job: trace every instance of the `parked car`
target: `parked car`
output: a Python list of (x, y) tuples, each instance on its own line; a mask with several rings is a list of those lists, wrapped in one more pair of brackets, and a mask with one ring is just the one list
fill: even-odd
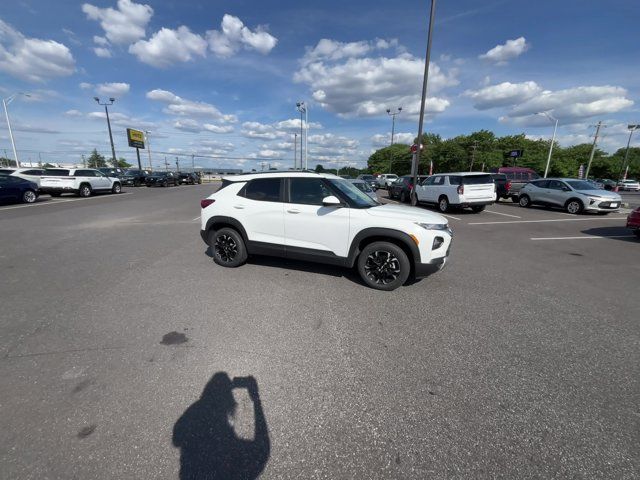
[(640, 206), (634, 210), (628, 215), (626, 224), (627, 228), (631, 229), (636, 236), (640, 238)]
[(539, 179), (540, 177), (535, 171), (529, 168), (521, 167), (500, 167), (497, 173), (505, 174), (507, 179), (510, 183), (509, 196), (515, 204), (517, 203), (520, 190), (524, 185), (533, 180)]
[(608, 179), (595, 179), (596, 184), (601, 188), (609, 191), (613, 190), (616, 186), (616, 182), (614, 180)]
[(619, 210), (621, 203), (621, 197), (616, 193), (598, 189), (591, 183), (584, 180), (569, 178), (548, 178), (533, 181), (524, 186), (520, 192), (519, 201), (520, 207), (529, 207), (536, 204), (563, 208), (569, 213), (578, 214), (584, 211), (598, 212), (604, 214)]
[(636, 180), (630, 179), (626, 179), (628, 180), (623, 180), (618, 183), (619, 188), (624, 191), (640, 191), (640, 183)]
[(146, 170), (129, 169), (123, 174), (122, 181), (123, 185), (132, 186), (137, 187), (146, 184), (146, 178), (152, 173)]
[(460, 172), (456, 173), (444, 173), (432, 175), (421, 184), (416, 187), (416, 192), (418, 203), (435, 204), (441, 212), (446, 212), (452, 207), (469, 207), (475, 214), (484, 210), (486, 206), (494, 203), (496, 198), (495, 184), (490, 174), (477, 172)]
[(196, 174), (192, 172), (182, 172), (178, 174), (180, 184), (187, 184), (194, 185), (200, 183), (200, 177)]
[[(410, 201), (410, 196), (413, 189), (413, 177), (410, 175), (406, 175), (399, 178), (393, 183), (388, 187), (388, 197), (391, 199), (399, 199), (403, 203)], [(429, 176), (422, 175), (418, 177), (418, 184), (421, 184)]]
[(382, 174), (377, 177), (378, 187), (381, 188), (388, 188), (390, 184), (394, 182), (398, 179), (398, 175), (394, 174)]
[(125, 174), (125, 170), (121, 168), (105, 167), (101, 167), (97, 169), (97, 170), (101, 172), (107, 176), (122, 179)]
[(369, 197), (377, 202), (379, 202), (377, 195), (374, 190), (366, 181), (358, 179), (345, 179), (348, 181), (361, 191), (365, 193)]
[(148, 187), (159, 186), (164, 187), (173, 186), (177, 186), (180, 184), (177, 174), (170, 172), (155, 172), (150, 175), (146, 177), (146, 186)]
[(38, 187), (36, 183), (13, 175), (0, 175), (0, 201), (19, 201), (25, 203), (34, 203), (38, 197)]
[(496, 202), (500, 201), (501, 197), (505, 199), (510, 198), (511, 181), (507, 179), (506, 174), (496, 173), (490, 174), (493, 179), (496, 186)]
[(378, 183), (375, 176), (370, 174), (361, 174), (356, 178), (358, 179), (366, 181), (375, 191), (378, 187)]
[(121, 192), (122, 185), (119, 179), (107, 176), (101, 172), (95, 169), (47, 169), (41, 178), (40, 187), (40, 192), (49, 194), (54, 197), (59, 196), (64, 193), (74, 193), (82, 197), (87, 197), (91, 195), (95, 192), (109, 192), (117, 194)]
[(201, 201), (201, 236), (210, 247), (215, 263), (227, 267), (237, 267), (244, 264), (250, 254), (263, 254), (318, 262), (351, 268), (355, 266), (365, 284), (378, 290), (393, 290), (404, 284), (412, 273), (417, 278), (439, 271), (448, 259), (452, 236), (446, 219), (436, 213), (410, 207), (375, 202), (351, 183), (334, 175), (305, 172), (276, 172), (270, 173), (248, 174), (225, 177), (222, 188)]
[(4, 168), (0, 170), (0, 174), (15, 176), (32, 182), (36, 184), (39, 189), (40, 185), (40, 178), (44, 173), (46, 169), (38, 168)]

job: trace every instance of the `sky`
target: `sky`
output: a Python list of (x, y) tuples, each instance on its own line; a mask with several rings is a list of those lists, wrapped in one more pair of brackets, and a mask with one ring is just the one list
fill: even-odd
[[(255, 169), (293, 167), (295, 134), (301, 130), (296, 101), (308, 106), (308, 167), (365, 166), (369, 154), (391, 141), (392, 120), (386, 110), (396, 111), (395, 142), (411, 143), (417, 133), (430, 1), (365, 2), (360, 0), (309, 2), (283, 0), (177, 1), (90, 0), (86, 3), (66, 0), (20, 0), (0, 3), (0, 96), (5, 99), (21, 91), (8, 106), (20, 161), (78, 162), (94, 148), (109, 158), (110, 148), (104, 109), (93, 100), (115, 98), (110, 110), (116, 153), (133, 163), (135, 150), (127, 146), (126, 127), (148, 131), (154, 168), (179, 161), (203, 167)], [(610, 153), (627, 145), (627, 123), (640, 123), (640, 50), (636, 33), (640, 10), (637, 0), (585, 1), (581, 0), (438, 1), (436, 10), (424, 130), (448, 138), (486, 128), (500, 135), (525, 133), (531, 138), (550, 139), (554, 122), (540, 111), (558, 120), (558, 141), (564, 146), (592, 141), (596, 122), (604, 122), (599, 147)], [(5, 119), (0, 124), (0, 154), (13, 158)], [(141, 151), (143, 165), (148, 165), (148, 151)], [(631, 144), (640, 146), (640, 133)]]

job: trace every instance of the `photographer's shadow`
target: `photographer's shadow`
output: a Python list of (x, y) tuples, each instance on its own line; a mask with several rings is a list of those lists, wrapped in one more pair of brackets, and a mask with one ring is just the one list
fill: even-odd
[[(173, 431), (173, 445), (181, 449), (180, 464), (180, 480), (211, 479), (232, 480), (236, 479), (251, 480), (256, 479), (262, 472), (269, 458), (270, 452), (270, 441), (266, 422), (259, 396), (257, 384), (253, 376), (230, 379), (226, 372), (217, 372), (210, 380), (205, 387), (200, 398), (190, 406), (176, 422)], [(232, 392), (232, 388), (246, 388), (253, 403), (254, 419), (254, 439), (250, 440), (239, 438), (230, 422), (230, 418), (234, 415), (237, 405)]]

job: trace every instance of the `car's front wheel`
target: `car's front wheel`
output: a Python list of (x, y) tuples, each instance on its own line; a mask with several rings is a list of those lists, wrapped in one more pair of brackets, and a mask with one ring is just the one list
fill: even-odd
[(27, 190), (23, 193), (22, 198), (22, 202), (25, 203), (33, 203), (35, 202), (37, 198), (37, 194), (32, 190)]
[(409, 276), (411, 267), (407, 254), (398, 246), (392, 243), (383, 241), (372, 243), (366, 246), (360, 254), (357, 263), (358, 272), (367, 286), (375, 289), (389, 291), (394, 290), (404, 284), (407, 280)]
[(531, 206), (531, 203), (530, 198), (526, 195), (521, 195), (519, 198), (518, 202), (521, 208), (522, 207), (527, 208)]
[(443, 196), (439, 200), (438, 204), (438, 208), (442, 213), (446, 213), (449, 209), (449, 203), (448, 198)]
[(221, 266), (233, 268), (241, 265), (245, 263), (248, 256), (245, 244), (240, 234), (235, 230), (231, 228), (223, 228), (214, 232), (211, 237), (211, 245), (214, 262)]
[(112, 188), (112, 193), (117, 194), (121, 193), (122, 188), (120, 183), (114, 183), (113, 187)]
[(92, 193), (90, 185), (84, 184), (82, 185), (81, 185), (79, 189), (78, 194), (81, 197), (89, 197), (91, 194)]
[(583, 205), (581, 201), (576, 199), (571, 199), (573, 200), (569, 200), (565, 206), (567, 212), (571, 214), (580, 214), (583, 209)]

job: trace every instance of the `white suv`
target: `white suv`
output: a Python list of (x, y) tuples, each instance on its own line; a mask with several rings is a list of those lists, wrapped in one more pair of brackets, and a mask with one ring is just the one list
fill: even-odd
[(435, 204), (441, 212), (447, 212), (450, 207), (470, 207), (474, 213), (482, 212), (487, 205), (493, 204), (496, 199), (496, 187), (491, 174), (476, 172), (459, 172), (457, 173), (444, 173), (432, 175), (425, 180), (415, 190), (418, 202)]
[(381, 188), (387, 188), (399, 178), (398, 175), (394, 174), (382, 174), (377, 177), (378, 186)]
[(271, 172), (224, 177), (220, 190), (201, 201), (201, 237), (210, 246), (215, 263), (228, 267), (236, 267), (243, 264), (251, 253), (313, 261), (352, 268), (356, 266), (361, 277), (368, 286), (382, 290), (392, 290), (404, 284), (411, 274), (418, 279), (442, 269), (448, 257), (452, 239), (452, 233), (445, 218), (438, 214), (411, 207), (395, 205), (383, 205), (372, 199), (348, 181), (334, 175), (305, 172)]

